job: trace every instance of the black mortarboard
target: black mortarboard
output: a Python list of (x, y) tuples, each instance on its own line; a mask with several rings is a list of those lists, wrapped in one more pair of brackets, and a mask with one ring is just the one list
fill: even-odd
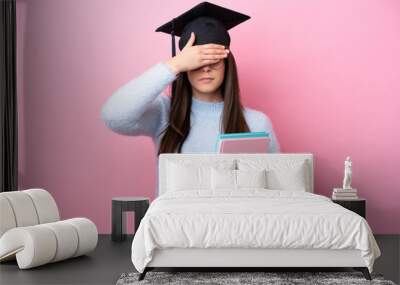
[(191, 32), (195, 32), (195, 41), (194, 45), (213, 43), (224, 45), (225, 47), (229, 47), (230, 43), (230, 38), (228, 30), (245, 21), (251, 18), (250, 16), (207, 2), (202, 2), (186, 12), (175, 18), (169, 22), (157, 28), (155, 32), (164, 32), (172, 35), (172, 56), (176, 56), (175, 40), (174, 36), (180, 36), (179, 47), (181, 51), (190, 38)]

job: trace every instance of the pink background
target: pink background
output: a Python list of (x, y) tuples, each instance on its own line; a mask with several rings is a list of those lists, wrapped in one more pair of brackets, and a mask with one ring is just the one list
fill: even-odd
[[(400, 233), (400, 177), (399, 173), (400, 107), (400, 2), (396, 0), (269, 1), (254, 0), (250, 1), (212, 1), (249, 15), (253, 18), (230, 31), (232, 42), (231, 49), (237, 60), (244, 105), (263, 111), (271, 118), (283, 152), (312, 152), (315, 156), (315, 192), (329, 196), (333, 187), (340, 187), (343, 179), (343, 162), (348, 154), (353, 160), (353, 187), (359, 188), (359, 194), (367, 199), (367, 217), (374, 233)], [(111, 233), (111, 198), (115, 196), (136, 195), (154, 198), (156, 184), (155, 148), (148, 137), (131, 137), (119, 135), (106, 128), (100, 117), (101, 106), (117, 88), (160, 61), (168, 59), (171, 53), (169, 35), (154, 32), (157, 27), (195, 5), (200, 1), (166, 1), (96, 0), (17, 0), (17, 45), (20, 158), (19, 167), (20, 189), (38, 187), (47, 189), (54, 195), (63, 218), (85, 216), (94, 221), (100, 233)]]

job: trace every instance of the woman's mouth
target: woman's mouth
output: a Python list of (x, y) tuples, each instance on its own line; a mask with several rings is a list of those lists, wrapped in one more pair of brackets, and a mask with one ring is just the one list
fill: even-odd
[(209, 83), (213, 81), (215, 79), (208, 77), (204, 78), (199, 79), (199, 82), (205, 83)]

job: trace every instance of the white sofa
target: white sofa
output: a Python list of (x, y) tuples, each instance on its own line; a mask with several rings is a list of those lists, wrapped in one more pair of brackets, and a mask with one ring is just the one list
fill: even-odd
[(91, 220), (82, 217), (69, 219), (61, 221), (57, 205), (55, 201), (49, 192), (43, 189), (26, 189), (28, 190), (5, 192), (0, 193), (0, 262), (8, 261), (16, 259), (20, 269), (26, 269), (83, 255), (95, 249), (98, 239), (98, 234), (96, 226)]

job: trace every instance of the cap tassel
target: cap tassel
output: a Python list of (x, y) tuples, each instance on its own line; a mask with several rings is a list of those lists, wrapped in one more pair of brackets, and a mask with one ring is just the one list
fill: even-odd
[(175, 30), (174, 32), (175, 24), (175, 18), (173, 18), (172, 23), (172, 33), (171, 31), (172, 38), (172, 56), (173, 58), (176, 54), (175, 41)]
[[(171, 31), (172, 39), (172, 56), (173, 58), (176, 54), (175, 41), (174, 35), (175, 35), (174, 27), (175, 29), (175, 17), (172, 21), (172, 33)], [(171, 88), (171, 94), (173, 97), (176, 92), (176, 81), (175, 79), (172, 83)]]

